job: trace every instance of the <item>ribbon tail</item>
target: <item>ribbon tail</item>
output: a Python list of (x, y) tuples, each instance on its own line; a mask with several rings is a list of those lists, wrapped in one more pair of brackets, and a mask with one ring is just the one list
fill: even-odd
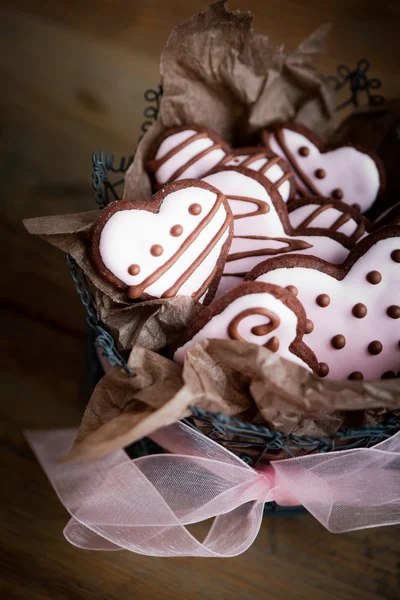
[(291, 492), (306, 509), (332, 533), (338, 533), (380, 526), (400, 524), (400, 431), (389, 439), (371, 448), (345, 450), (296, 458), (283, 461), (276, 461), (271, 464), (276, 473), (276, 482)]

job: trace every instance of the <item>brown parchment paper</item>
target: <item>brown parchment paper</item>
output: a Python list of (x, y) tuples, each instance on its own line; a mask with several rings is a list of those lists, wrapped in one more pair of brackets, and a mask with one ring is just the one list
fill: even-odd
[(330, 27), (326, 24), (313, 33), (292, 52), (285, 52), (283, 48), (270, 45), (267, 35), (255, 34), (252, 28), (253, 16), (248, 12), (229, 12), (223, 0), (210, 4), (207, 9), (172, 30), (160, 61), (161, 79), (163, 90), (159, 119), (147, 132), (138, 147), (134, 162), (126, 174), (124, 198), (148, 198), (151, 193), (150, 180), (143, 166), (150, 146), (165, 127), (195, 123), (204, 125), (215, 130), (232, 145), (248, 145), (257, 141), (256, 133), (262, 128), (278, 121), (293, 119), (307, 126), (323, 137), (329, 130), (330, 120), (335, 103), (334, 91), (312, 65), (312, 60), (315, 55), (322, 52), (324, 40)]
[[(158, 429), (190, 414), (190, 405), (231, 415), (239, 415), (242, 419), (260, 424), (264, 423), (280, 431), (302, 435), (328, 435), (338, 430), (341, 426), (377, 422), (385, 409), (400, 409), (399, 381), (391, 380), (372, 382), (342, 382), (322, 380), (299, 366), (279, 357), (266, 348), (240, 341), (206, 340), (190, 349), (183, 367), (168, 359), (144, 348), (136, 347), (132, 350), (128, 363), (135, 374), (131, 375), (118, 368), (113, 368), (97, 385), (84, 415), (75, 444), (65, 460), (77, 461), (97, 458), (129, 444)], [(364, 410), (368, 411), (368, 418), (363, 418)]]
[(180, 296), (170, 299), (157, 299), (145, 302), (127, 302), (126, 295), (99, 277), (92, 264), (89, 254), (91, 231), (100, 211), (96, 210), (76, 214), (25, 219), (24, 224), (29, 233), (38, 235), (58, 248), (71, 255), (88, 278), (91, 285), (99, 318), (114, 336), (120, 350), (130, 349), (136, 343), (153, 350), (159, 350), (170, 344), (182, 334), (182, 330), (191, 322), (201, 308), (200, 304), (189, 297)]

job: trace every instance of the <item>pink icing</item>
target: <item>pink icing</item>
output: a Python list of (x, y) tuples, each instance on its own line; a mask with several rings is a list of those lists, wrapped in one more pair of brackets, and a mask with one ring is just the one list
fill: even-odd
[(287, 359), (309, 369), (308, 365), (289, 350), (290, 345), (296, 337), (298, 321), (296, 314), (280, 300), (268, 292), (262, 293), (246, 294), (234, 300), (221, 312), (213, 317), (193, 338), (175, 352), (174, 357), (175, 361), (182, 363), (187, 353), (194, 345), (207, 338), (222, 339), (231, 339), (228, 333), (228, 328), (233, 318), (246, 309), (261, 307), (273, 312), (280, 318), (280, 325), (267, 335), (257, 336), (250, 331), (254, 326), (268, 324), (268, 317), (256, 314), (247, 316), (241, 322), (238, 328), (240, 336), (246, 341), (259, 345), (264, 345), (274, 336), (279, 337), (279, 348), (276, 355)]
[[(312, 268), (298, 267), (275, 269), (260, 276), (257, 280), (282, 286), (293, 285), (298, 289), (298, 298), (303, 305), (307, 316), (314, 324), (313, 332), (304, 336), (303, 340), (316, 354), (318, 361), (326, 363), (329, 367), (328, 378), (339, 380), (345, 379), (353, 372), (361, 372), (366, 380), (379, 379), (384, 372), (391, 371), (397, 373), (400, 368), (400, 319), (390, 318), (387, 313), (388, 307), (393, 305), (400, 306), (400, 264), (391, 259), (391, 252), (400, 248), (400, 237), (389, 237), (377, 241), (364, 255), (360, 257), (342, 281)], [(367, 306), (367, 315), (363, 318), (356, 318), (351, 311), (358, 302)], [(368, 282), (365, 275), (374, 270), (379, 271), (382, 276), (381, 283), (374, 285)], [(381, 354), (373, 355), (368, 352), (368, 345), (375, 340), (382, 342), (383, 348)], [(341, 349), (333, 348), (331, 342), (333, 337), (340, 334), (346, 337), (346, 345)], [(321, 294), (327, 294), (331, 300), (327, 307), (320, 307), (315, 300)]]
[[(287, 160), (292, 167), (296, 164), (299, 169), (306, 177), (300, 177), (293, 168), (299, 188), (305, 196), (315, 192), (306, 184), (305, 179), (310, 180), (320, 196), (330, 197), (334, 189), (340, 188), (343, 192), (342, 200), (349, 204), (359, 204), (363, 213), (367, 211), (378, 195), (381, 184), (379, 171), (375, 162), (370, 156), (350, 146), (345, 146), (322, 154), (317, 147), (305, 136), (298, 132), (285, 128), (279, 131), (283, 134), (284, 142), (289, 152), (288, 155), (280, 144), (275, 134), (271, 133), (269, 137), (269, 148), (278, 155)], [(318, 169), (323, 169), (327, 175), (320, 180), (315, 174)], [(299, 149), (303, 147), (307, 147), (310, 153), (306, 156), (301, 156)]]
[[(194, 185), (175, 191), (165, 197), (157, 214), (144, 210), (121, 210), (114, 213), (106, 223), (101, 233), (99, 248), (101, 258), (107, 269), (128, 286), (138, 285), (173, 257), (210, 211), (217, 200), (217, 192), (198, 187)], [(227, 216), (225, 206), (222, 202), (213, 218), (186, 250), (164, 274), (146, 288), (145, 293), (155, 297), (161, 297), (193, 263), (200, 254), (211, 242), (214, 237), (223, 226)], [(178, 294), (191, 296), (200, 288), (213, 272), (219, 259), (222, 247), (229, 234), (229, 227), (193, 273), (180, 287)], [(178, 223), (184, 228), (182, 234), (178, 237), (171, 236), (170, 230)], [(194, 202), (202, 206), (202, 212), (196, 216), (190, 213), (189, 208)], [(162, 245), (163, 251), (161, 255), (155, 257), (151, 252), (151, 248), (156, 245)], [(128, 268), (133, 264), (140, 266), (140, 272), (136, 275), (129, 275)]]
[[(275, 256), (280, 254), (279, 250), (285, 249), (288, 243), (284, 240), (298, 240), (308, 243), (309, 247), (302, 249), (295, 248), (293, 252), (317, 256), (336, 264), (344, 261), (348, 254), (348, 249), (331, 237), (322, 235), (304, 236), (291, 235), (286, 232), (279, 213), (266, 188), (253, 176), (251, 171), (242, 172), (223, 169), (202, 179), (223, 192), (227, 198), (234, 217), (234, 236), (229, 255), (252, 251), (259, 253), (255, 256), (249, 256), (226, 261), (224, 275), (235, 275), (239, 277), (253, 269), (257, 264), (269, 258), (262, 250), (266, 248), (276, 252)], [(231, 196), (244, 196), (260, 200), (268, 206), (269, 211), (263, 214), (252, 215), (257, 209), (258, 205), (238, 200), (232, 200)], [(281, 211), (287, 212), (285, 204), (280, 197), (278, 201)], [(225, 291), (228, 287), (224, 276), (220, 284)], [(273, 238), (268, 240), (251, 239), (251, 236)], [(249, 215), (242, 218), (236, 218), (241, 214), (245, 213)]]

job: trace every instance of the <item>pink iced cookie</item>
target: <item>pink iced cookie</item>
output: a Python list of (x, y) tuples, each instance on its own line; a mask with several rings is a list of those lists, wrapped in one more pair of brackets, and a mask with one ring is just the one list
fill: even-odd
[(204, 309), (198, 316), (196, 321), (181, 340), (177, 342), (171, 350), (175, 361), (182, 363), (187, 353), (194, 345), (207, 338), (228, 339), (245, 341), (266, 347), (280, 356), (317, 372), (318, 364), (315, 356), (302, 341), (306, 326), (306, 319), (303, 307), (290, 291), (269, 284), (254, 282), (247, 282), (239, 285)]
[(242, 167), (222, 167), (217, 171), (202, 179), (220, 190), (226, 196), (234, 217), (234, 231), (232, 243), (224, 269), (224, 273), (218, 291), (218, 296), (241, 281), (249, 271), (266, 258), (290, 252), (309, 254), (323, 258), (333, 263), (342, 263), (353, 245), (346, 236), (337, 232), (329, 234), (325, 230), (315, 228), (310, 235), (306, 229), (294, 230), (289, 221), (287, 207), (276, 188), (263, 175)]
[(150, 149), (146, 166), (147, 170), (153, 174), (155, 187), (159, 188), (166, 183), (186, 178), (201, 178), (212, 170), (222, 165), (235, 166), (243, 166), (264, 174), (266, 178), (277, 186), (281, 195), (286, 202), (294, 196), (295, 190), (295, 184), (294, 177), (285, 160), (271, 151), (261, 147), (247, 147), (233, 150), (216, 132), (205, 127), (196, 125), (169, 128), (156, 140)]
[(167, 185), (148, 201), (117, 201), (107, 206), (102, 212), (95, 226), (92, 239), (91, 252), (93, 263), (101, 277), (119, 289), (125, 290), (130, 299), (167, 298), (182, 295), (190, 296), (208, 303), (215, 293), (231, 242), (233, 218), (224, 195), (218, 190), (199, 180), (186, 180)]
[(304, 196), (313, 195), (324, 197), (331, 197), (337, 200), (342, 200), (348, 204), (357, 204), (363, 212), (367, 211), (376, 199), (383, 188), (384, 176), (383, 166), (379, 158), (361, 149), (350, 146), (344, 146), (330, 150), (326, 149), (322, 141), (307, 128), (296, 123), (285, 123), (271, 131), (263, 130), (262, 135), (262, 142), (266, 147), (287, 160), (295, 175), (299, 193)]
[(347, 237), (350, 243), (355, 243), (367, 235), (372, 229), (372, 225), (357, 209), (339, 201), (331, 199), (314, 197), (309, 197), (291, 201), (288, 205), (289, 220), (294, 228), (307, 229), (311, 233), (314, 228), (325, 229), (327, 234), (337, 232)]
[(320, 362), (320, 375), (338, 380), (349, 379), (362, 379), (371, 380), (394, 377), (400, 369), (400, 226), (391, 226), (379, 230), (359, 242), (343, 265), (333, 265), (319, 259), (305, 256), (286, 256), (264, 262), (248, 275), (248, 279), (270, 283), (284, 287), (289, 286), (303, 305), (308, 319), (305, 341), (314, 352)]

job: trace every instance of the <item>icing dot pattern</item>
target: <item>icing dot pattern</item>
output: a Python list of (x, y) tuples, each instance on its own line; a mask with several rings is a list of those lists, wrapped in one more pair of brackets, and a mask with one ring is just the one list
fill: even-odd
[(381, 342), (377, 340), (373, 341), (368, 345), (368, 352), (373, 355), (377, 355), (381, 353), (383, 349), (383, 346)]
[(353, 306), (352, 313), (356, 318), (361, 319), (365, 317), (367, 315), (368, 311), (367, 307), (362, 303), (357, 303), (357, 304)]
[(194, 203), (190, 205), (188, 210), (190, 214), (195, 216), (199, 215), (202, 211), (202, 209), (201, 205), (197, 203)]
[(152, 256), (157, 257), (161, 256), (163, 254), (164, 250), (163, 246), (160, 245), (160, 244), (156, 244), (151, 247), (150, 252)]
[(360, 371), (357, 371), (350, 373), (348, 377), (349, 380), (362, 380), (364, 379), (363, 375)]
[(378, 284), (382, 281), (382, 277), (381, 273), (375, 270), (374, 271), (370, 271), (366, 276), (367, 281), (371, 284), (373, 285), (377, 285)]
[(316, 297), (316, 302), (320, 307), (324, 308), (330, 305), (330, 299), (329, 295), (325, 294), (321, 294)]
[[(399, 238), (393, 237), (393, 231), (386, 234), (381, 230), (372, 235), (376, 240), (363, 255), (358, 258), (342, 279), (333, 277), (325, 272), (304, 267), (288, 261), (285, 266), (266, 271), (264, 275), (260, 275), (256, 280), (286, 287), (293, 284), (298, 290), (297, 299), (301, 302), (305, 310), (307, 319), (313, 323), (313, 327), (306, 325), (306, 334), (303, 338), (304, 343), (314, 351), (318, 361), (329, 365), (328, 379), (340, 380), (359, 377), (355, 373), (362, 373), (365, 380), (379, 380), (385, 372), (399, 373), (400, 365), (400, 329), (395, 325), (400, 324), (400, 253), (399, 262), (393, 261), (393, 255), (397, 258), (396, 251), (400, 249)], [(331, 300), (328, 305), (325, 295)]]
[(338, 350), (344, 348), (346, 344), (346, 340), (345, 336), (341, 334), (338, 334), (331, 339), (331, 343), (332, 347)]
[(133, 276), (137, 276), (140, 272), (140, 266), (136, 264), (133, 264), (129, 266), (128, 271), (129, 275)]
[(342, 189), (338, 188), (337, 188), (332, 191), (331, 195), (334, 199), (338, 200), (342, 200), (344, 197), (344, 193)]

